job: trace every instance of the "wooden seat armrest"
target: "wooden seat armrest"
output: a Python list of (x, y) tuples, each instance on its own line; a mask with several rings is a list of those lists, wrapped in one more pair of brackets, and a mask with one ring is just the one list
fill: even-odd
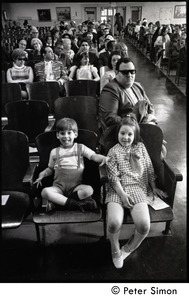
[(34, 173), (38, 164), (36, 163), (31, 163), (28, 168), (26, 173), (23, 179), (23, 184), (26, 185), (31, 185), (32, 187), (33, 181)]
[(53, 128), (55, 124), (55, 119), (53, 118), (54, 119), (49, 119), (49, 123), (47, 127), (45, 128), (45, 132), (47, 132), (53, 130)]
[(106, 183), (108, 180), (108, 178), (106, 170), (106, 166), (104, 164), (103, 166), (99, 166), (99, 171), (101, 184)]
[(179, 170), (172, 164), (172, 162), (167, 159), (165, 160), (164, 161), (164, 165), (166, 170), (173, 179), (175, 179), (175, 181), (182, 181), (183, 179), (183, 177)]

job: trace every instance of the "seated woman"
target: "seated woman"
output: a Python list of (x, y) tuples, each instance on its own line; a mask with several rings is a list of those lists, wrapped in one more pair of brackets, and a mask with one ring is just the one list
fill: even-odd
[(63, 52), (69, 59), (71, 64), (73, 64), (73, 59), (75, 55), (75, 53), (71, 48), (71, 40), (68, 38), (62, 38), (63, 46)]
[(125, 43), (121, 42), (116, 42), (118, 43), (115, 43), (114, 47), (114, 51), (120, 51), (121, 53), (121, 57), (126, 58), (128, 57), (128, 48)]
[(7, 82), (10, 83), (19, 83), (21, 87), (22, 97), (23, 99), (27, 99), (28, 97), (26, 89), (26, 83), (32, 83), (34, 78), (34, 76), (32, 68), (29, 66), (25, 66), (25, 62), (27, 59), (27, 52), (21, 49), (17, 48), (18, 49), (14, 49), (12, 53), (13, 63), (13, 67), (8, 69), (7, 72)]
[(32, 62), (36, 63), (40, 61), (43, 60), (43, 56), (41, 52), (41, 50), (43, 46), (43, 45), (42, 41), (38, 38), (33, 38), (31, 41), (31, 46), (32, 48), (30, 52), (27, 48), (27, 51), (29, 51), (29, 55), (28, 59), (34, 61)]
[(79, 53), (78, 58), (78, 63), (70, 68), (69, 80), (75, 80), (73, 79), (80, 80), (92, 80), (99, 81), (100, 79), (97, 68), (90, 64), (89, 61), (89, 56), (88, 52), (84, 51), (86, 52)]
[(110, 55), (108, 59), (108, 66), (109, 70), (105, 72), (105, 73), (100, 80), (100, 90), (102, 90), (105, 85), (110, 81), (115, 78), (118, 73), (118, 71), (116, 69), (116, 65), (117, 61), (121, 58), (121, 55), (119, 51), (113, 51)]

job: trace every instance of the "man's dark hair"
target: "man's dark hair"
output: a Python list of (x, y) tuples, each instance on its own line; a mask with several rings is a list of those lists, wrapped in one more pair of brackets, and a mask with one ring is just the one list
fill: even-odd
[(119, 67), (121, 63), (126, 63), (124, 64), (131, 62), (134, 64), (134, 63), (130, 58), (126, 57), (127, 58), (120, 58), (117, 63), (116, 66), (116, 70), (119, 71)]

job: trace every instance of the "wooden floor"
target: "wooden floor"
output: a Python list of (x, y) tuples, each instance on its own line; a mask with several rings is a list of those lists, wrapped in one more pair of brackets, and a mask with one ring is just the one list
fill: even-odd
[[(30, 216), (27, 221), (19, 229), (3, 231), (2, 236), (1, 263), (0, 267), (1, 277), (1, 282), (92, 282), (123, 283), (161, 282), (182, 283), (187, 282), (186, 255), (186, 137), (186, 96), (170, 80), (139, 51), (128, 41), (125, 41), (129, 49), (129, 54), (135, 63), (137, 72), (136, 78), (144, 87), (149, 98), (154, 105), (159, 125), (163, 130), (168, 152), (167, 159), (173, 162), (183, 175), (183, 181), (178, 183), (174, 211), (174, 219), (171, 225), (171, 233), (168, 237), (161, 234), (164, 224), (153, 225), (148, 238), (146, 238), (139, 248), (128, 258), (121, 270), (115, 269), (111, 262), (110, 245), (108, 240), (101, 240), (100, 238), (103, 234), (102, 222), (89, 225), (63, 225), (47, 226), (45, 232), (46, 243), (44, 247), (39, 248), (36, 244), (36, 240), (35, 229)], [(120, 243), (124, 244), (133, 230), (133, 226), (124, 226), (122, 231)]]

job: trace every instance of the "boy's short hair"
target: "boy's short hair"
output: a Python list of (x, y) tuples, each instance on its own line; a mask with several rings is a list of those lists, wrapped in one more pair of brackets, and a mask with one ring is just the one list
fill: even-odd
[(56, 128), (57, 132), (67, 130), (71, 130), (76, 133), (78, 132), (78, 128), (77, 124), (75, 120), (70, 118), (63, 118), (59, 120), (58, 120), (56, 124)]

